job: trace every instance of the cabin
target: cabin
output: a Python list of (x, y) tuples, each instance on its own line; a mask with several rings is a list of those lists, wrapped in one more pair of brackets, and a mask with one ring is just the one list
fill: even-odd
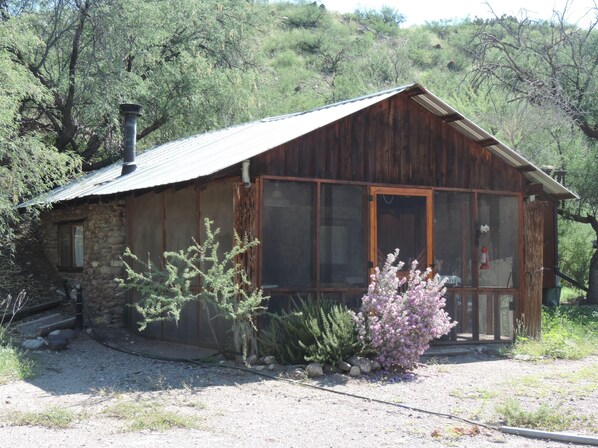
[[(254, 282), (270, 296), (269, 311), (288, 309), (296, 296), (315, 298), (324, 296), (358, 308), (374, 267), (397, 247), (406, 266), (415, 259), (423, 269), (428, 266), (447, 281), (447, 311), (458, 324), (443, 341), (451, 344), (510, 341), (520, 321), (532, 335), (539, 334), (542, 292), (555, 286), (555, 210), (560, 200), (575, 198), (575, 194), (420, 85), (412, 84), (303, 112), (268, 118), (163, 144), (135, 156), (134, 150), (136, 118), (140, 113), (138, 105), (120, 106), (125, 116), (125, 162), (101, 169), (50, 192), (40, 200), (53, 205), (42, 217), (44, 251), (63, 277), (82, 285), (85, 298), (97, 322), (136, 329), (137, 315), (127, 304), (139, 298), (118, 288), (113, 279), (125, 276), (121, 257), (126, 246), (139, 256), (158, 262), (163, 251), (189, 247), (192, 237), (201, 242), (204, 236), (203, 219), (209, 216), (221, 230), (221, 246), (231, 247), (233, 231), (259, 238), (261, 244), (241, 260)], [(143, 333), (150, 338), (209, 346), (227, 337), (225, 322), (215, 320), (216, 332), (209, 330), (209, 312), (192, 303), (185, 309), (178, 325), (171, 322), (152, 324)]]

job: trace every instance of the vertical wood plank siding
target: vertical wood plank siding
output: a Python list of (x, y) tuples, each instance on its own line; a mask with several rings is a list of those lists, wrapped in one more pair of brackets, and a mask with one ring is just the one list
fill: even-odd
[(255, 176), (268, 175), (327, 179), (401, 185), (475, 189), (521, 192), (526, 184), (523, 175), (459, 132), (405, 95), (399, 94), (293, 141), (255, 157), (252, 161), (252, 171)]
[(521, 305), (521, 315), (525, 317), (525, 321), (529, 336), (533, 337), (537, 337), (540, 333), (542, 294), (543, 242), (544, 231), (543, 227), (544, 221), (544, 211), (547, 204), (541, 201), (529, 202), (524, 204), (524, 254), (525, 258), (524, 287), (523, 299)]

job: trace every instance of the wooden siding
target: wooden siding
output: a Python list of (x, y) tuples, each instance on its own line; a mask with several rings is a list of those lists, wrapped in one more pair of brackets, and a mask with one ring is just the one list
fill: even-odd
[(540, 201), (526, 202), (524, 206), (524, 255), (525, 259), (524, 292), (522, 299), (520, 310), (520, 316), (523, 317), (529, 336), (536, 337), (540, 335), (542, 295), (543, 252), (544, 218), (545, 203)]
[(399, 94), (256, 157), (252, 161), (252, 176), (266, 175), (365, 182), (369, 183), (520, 192), (524, 190), (525, 180), (522, 174), (502, 161), (403, 94)]

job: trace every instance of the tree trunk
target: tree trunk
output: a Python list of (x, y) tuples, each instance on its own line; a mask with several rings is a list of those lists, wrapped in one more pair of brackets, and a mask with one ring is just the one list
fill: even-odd
[(598, 250), (596, 250), (592, 257), (590, 262), (589, 273), (589, 282), (588, 301), (587, 303), (591, 304), (598, 305)]

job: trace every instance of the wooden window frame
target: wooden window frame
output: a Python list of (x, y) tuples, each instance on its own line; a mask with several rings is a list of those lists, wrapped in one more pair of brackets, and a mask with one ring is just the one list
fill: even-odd
[[(84, 260), (80, 266), (75, 266), (75, 244), (74, 239), (75, 229), (80, 227), (84, 236), (84, 231), (83, 220), (79, 220), (75, 221), (61, 222), (56, 223), (57, 227), (58, 245), (58, 258), (57, 269), (62, 272), (83, 272)], [(61, 234), (61, 229), (63, 229), (67, 227), (70, 236), (69, 241), (68, 257), (69, 261), (69, 265), (62, 265), (61, 263), (63, 256), (60, 236)], [(84, 237), (83, 240), (83, 253), (85, 253), (84, 242)]]

